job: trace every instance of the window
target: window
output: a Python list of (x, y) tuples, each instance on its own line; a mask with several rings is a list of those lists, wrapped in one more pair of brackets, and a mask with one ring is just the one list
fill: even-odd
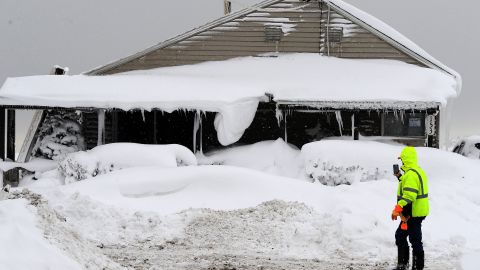
[(410, 113), (402, 115), (398, 113), (386, 113), (384, 116), (384, 136), (402, 136), (418, 137), (425, 136), (425, 113)]
[(264, 29), (265, 35), (265, 40), (268, 42), (277, 42), (281, 40), (284, 34), (281, 26), (277, 25), (266, 25)]

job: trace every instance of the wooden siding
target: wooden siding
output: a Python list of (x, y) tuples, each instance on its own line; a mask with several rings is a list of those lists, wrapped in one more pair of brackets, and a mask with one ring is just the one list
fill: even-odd
[[(416, 60), (408, 56), (377, 36), (339, 14), (322, 1), (311, 1), (307, 2), (286, 0), (253, 11), (245, 15), (198, 33), (166, 47), (161, 48), (106, 71), (101, 74), (111, 74), (128, 71), (199, 63), (207, 61), (225, 60), (237, 57), (271, 55), (277, 53), (317, 53), (342, 58), (365, 59), (393, 59), (424, 66)], [(274, 26), (281, 27), (284, 34), (279, 42), (265, 41), (265, 26)], [(336, 40), (331, 36), (341, 32), (341, 40)]]

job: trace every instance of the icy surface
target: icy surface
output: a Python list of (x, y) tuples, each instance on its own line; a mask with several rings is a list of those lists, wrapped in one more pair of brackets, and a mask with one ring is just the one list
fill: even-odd
[(67, 156), (64, 160), (59, 163), (60, 172), (65, 176), (65, 183), (70, 183), (103, 174), (113, 171), (133, 167), (144, 167), (149, 166), (168, 167), (166, 168), (181, 166), (197, 165), (197, 160), (191, 151), (185, 147), (180, 145), (147, 145), (131, 143), (115, 143), (95, 147), (91, 150), (73, 153)]

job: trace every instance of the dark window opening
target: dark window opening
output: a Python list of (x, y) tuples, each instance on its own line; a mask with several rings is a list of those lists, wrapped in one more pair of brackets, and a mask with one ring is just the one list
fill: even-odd
[(425, 113), (407, 113), (403, 115), (391, 113), (386, 113), (384, 117), (384, 136), (400, 136), (421, 137), (425, 137)]
[[(345, 118), (342, 115), (342, 121), (338, 121), (335, 112), (308, 111), (304, 110), (290, 112), (286, 117), (287, 135), (287, 142), (292, 144), (300, 148), (305, 144), (312, 142), (321, 140), (327, 137), (336, 137), (345, 134), (351, 135), (345, 129), (345, 127), (351, 126), (350, 116)], [(344, 128), (341, 132), (339, 122), (342, 123)]]

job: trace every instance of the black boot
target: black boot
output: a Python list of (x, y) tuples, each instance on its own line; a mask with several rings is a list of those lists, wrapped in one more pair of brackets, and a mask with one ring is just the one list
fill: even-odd
[(392, 269), (393, 270), (406, 270), (408, 269), (409, 261), (409, 247), (407, 246), (405, 247), (398, 247), (398, 260), (396, 268)]
[(413, 255), (412, 266), (412, 270), (423, 270), (424, 268), (424, 252), (422, 251), (420, 252), (414, 252)]

